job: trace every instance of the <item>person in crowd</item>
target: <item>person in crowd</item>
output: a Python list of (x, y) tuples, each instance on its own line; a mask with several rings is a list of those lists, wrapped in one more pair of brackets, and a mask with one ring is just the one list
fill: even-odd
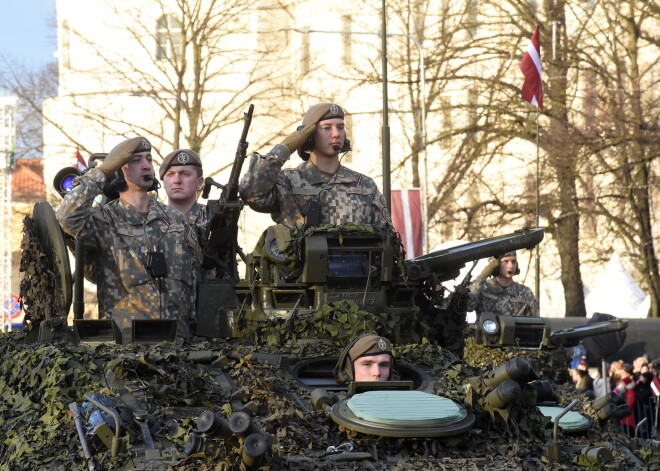
[[(155, 200), (148, 194), (158, 187), (152, 162), (151, 145), (146, 138), (137, 137), (120, 143), (109, 152), (101, 164), (75, 179), (76, 186), (64, 198), (56, 213), (63, 230), (81, 242), (91, 257), (97, 279), (97, 293), (100, 317), (115, 319), (121, 329), (123, 342), (127, 343), (132, 340), (132, 321), (143, 319), (177, 319), (177, 331), (181, 338), (189, 338), (194, 321), (197, 274), (201, 259), (201, 252), (196, 233), (188, 224), (182, 213)], [(99, 194), (116, 192), (120, 195), (116, 200), (95, 206), (94, 201)]]
[(630, 414), (619, 421), (628, 437), (633, 437), (635, 425), (634, 408), (636, 400), (635, 385), (633, 378), (633, 369), (632, 365), (628, 363), (624, 363), (619, 372), (619, 380), (617, 385), (614, 389), (615, 392), (624, 396), (626, 404), (630, 407)]
[(392, 377), (394, 362), (391, 344), (387, 338), (372, 334), (364, 334), (353, 341), (344, 349), (334, 370), (335, 378), (338, 383), (347, 383), (353, 381), (389, 381)]
[(635, 397), (634, 415), (636, 427), (645, 417), (648, 420), (639, 428), (639, 437), (647, 439), (651, 437), (653, 424), (655, 416), (654, 411), (652, 383), (653, 379), (653, 374), (650, 370), (647, 357), (644, 356), (636, 358), (633, 362), (633, 374)]
[(490, 312), (501, 315), (522, 316), (539, 316), (539, 304), (531, 289), (515, 281), (514, 276), (520, 273), (516, 253), (512, 251), (495, 256), (488, 265), (470, 286), (471, 292), (467, 310), (475, 310), (478, 317), (484, 312)]
[(576, 386), (577, 391), (586, 395), (591, 398), (595, 397), (594, 396), (594, 391), (593, 380), (586, 369), (573, 368), (571, 371), (571, 377), (573, 382)]
[[(239, 186), (239, 191), (242, 198), (254, 211), (268, 212), (276, 223), (292, 227), (307, 225), (313, 226), (327, 224), (339, 225), (347, 223), (381, 225), (391, 225), (391, 218), (384, 198), (371, 178), (349, 169), (341, 164), (340, 154), (344, 155), (351, 150), (344, 123), (345, 111), (340, 106), (330, 103), (321, 103), (311, 106), (303, 117), (302, 125), (264, 156), (254, 153)], [(296, 150), (303, 161), (298, 167), (285, 169), (281, 168)]]

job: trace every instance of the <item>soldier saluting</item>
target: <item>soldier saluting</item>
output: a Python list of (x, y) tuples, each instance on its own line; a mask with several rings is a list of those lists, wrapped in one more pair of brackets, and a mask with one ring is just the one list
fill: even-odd
[(505, 253), (493, 258), (489, 264), (475, 280), (472, 284), (468, 310), (475, 310), (478, 317), (483, 312), (490, 312), (501, 315), (524, 316), (539, 316), (539, 304), (531, 289), (514, 281), (513, 277), (520, 272), (518, 265), (516, 251)]
[[(345, 223), (391, 225), (391, 219), (383, 196), (372, 179), (341, 165), (339, 155), (351, 151), (344, 125), (344, 111), (338, 104), (320, 103), (312, 106), (305, 114), (301, 126), (265, 155), (254, 154), (239, 187), (241, 197), (254, 211), (269, 212), (275, 222), (291, 227), (307, 224), (311, 225), (328, 224), (340, 225)], [(294, 168), (282, 170), (282, 166), (296, 150), (304, 162)]]
[[(183, 214), (149, 197), (148, 193), (157, 188), (149, 141), (141, 136), (122, 142), (112, 149), (101, 165), (76, 178), (77, 186), (65, 196), (57, 212), (57, 217), (64, 231), (81, 241), (89, 254), (97, 275), (97, 293), (100, 317), (115, 319), (121, 329), (124, 343), (130, 342), (132, 319), (176, 319), (179, 334), (185, 338), (190, 337), (190, 325), (194, 317), (196, 281), (201, 255), (196, 233), (188, 224)], [(109, 183), (119, 194), (119, 198), (106, 204), (93, 205), (95, 199)]]

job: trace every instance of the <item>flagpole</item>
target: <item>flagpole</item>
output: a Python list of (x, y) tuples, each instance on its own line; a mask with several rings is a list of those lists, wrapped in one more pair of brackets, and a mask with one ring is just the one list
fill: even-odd
[[(536, 132), (536, 228), (540, 227), (540, 180), (539, 133), (539, 121), (540, 111), (537, 107)], [(540, 243), (536, 247), (535, 281), (535, 292), (539, 305), (539, 313), (540, 311)]]

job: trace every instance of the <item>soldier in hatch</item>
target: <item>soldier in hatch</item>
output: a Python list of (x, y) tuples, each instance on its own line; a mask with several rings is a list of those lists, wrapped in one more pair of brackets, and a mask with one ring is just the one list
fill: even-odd
[(176, 149), (166, 156), (159, 169), (159, 175), (163, 183), (168, 199), (168, 206), (178, 209), (187, 217), (189, 223), (198, 229), (199, 240), (202, 245), (206, 239), (208, 224), (208, 215), (206, 205), (198, 203), (198, 196), (204, 183), (202, 161), (197, 153), (188, 149)]
[[(137, 137), (120, 143), (106, 156), (102, 164), (77, 178), (76, 187), (65, 196), (57, 212), (57, 217), (64, 231), (81, 241), (91, 255), (98, 279), (97, 288), (100, 316), (115, 319), (121, 329), (124, 343), (130, 342), (132, 319), (177, 319), (178, 334), (187, 339), (190, 335), (190, 325), (193, 321), (198, 267), (201, 262), (201, 253), (196, 233), (188, 224), (182, 213), (149, 197), (149, 192), (157, 188), (151, 154), (151, 146), (147, 138)], [(93, 207), (94, 199), (109, 186), (119, 192), (119, 199)]]
[(338, 383), (347, 383), (353, 381), (387, 381), (391, 379), (394, 362), (391, 344), (386, 338), (371, 334), (364, 334), (353, 341), (344, 349), (335, 368), (335, 378)]
[(470, 286), (471, 292), (468, 310), (475, 310), (478, 317), (483, 312), (490, 312), (501, 315), (524, 316), (539, 316), (539, 304), (531, 289), (514, 281), (513, 277), (520, 272), (515, 251), (505, 253), (493, 258), (489, 264)]
[[(345, 223), (391, 225), (391, 219), (384, 198), (371, 178), (342, 166), (339, 155), (351, 150), (344, 126), (344, 110), (336, 104), (322, 103), (313, 106), (305, 113), (301, 126), (264, 156), (254, 154), (239, 187), (241, 197), (254, 211), (269, 212), (275, 222), (291, 227), (307, 224), (312, 225), (327, 224), (340, 225)], [(304, 162), (297, 167), (283, 170), (282, 166), (296, 150)]]

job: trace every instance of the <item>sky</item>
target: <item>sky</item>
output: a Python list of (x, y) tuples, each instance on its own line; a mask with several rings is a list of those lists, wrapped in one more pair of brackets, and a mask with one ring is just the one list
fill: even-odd
[(0, 0), (0, 14), (3, 19), (3, 25), (0, 29), (0, 54), (10, 57), (31, 68), (38, 68), (55, 59), (53, 55), (56, 49), (55, 14), (55, 0)]

